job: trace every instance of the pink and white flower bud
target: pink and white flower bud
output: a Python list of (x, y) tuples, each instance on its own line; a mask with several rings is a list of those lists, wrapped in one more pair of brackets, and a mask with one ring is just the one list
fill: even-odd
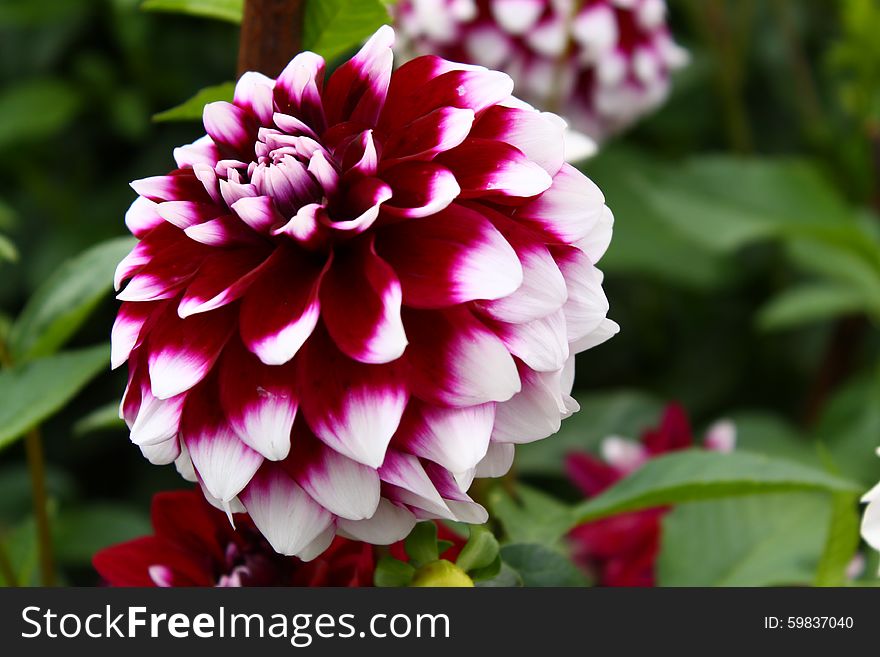
[(481, 524), (487, 512), (466, 494), (474, 477), (500, 477), (510, 468), (515, 444), (546, 438), (578, 407), (570, 395), (576, 354), (614, 335), (597, 263), (609, 244), (613, 218), (598, 187), (563, 160), (563, 122), (519, 103), (507, 74), (432, 57), (416, 58), (392, 72), (393, 30), (383, 26), (354, 57), (324, 80), (325, 61), (309, 51), (297, 55), (276, 80), (248, 72), (238, 82), (233, 103), (209, 103), (204, 113), (206, 136), (175, 151), (177, 170), (133, 183), (138, 196), (125, 220), (140, 242), (119, 266), (116, 277), (122, 303), (113, 331), (113, 365), (129, 364), (129, 382), (120, 408), (134, 442), (154, 464), (175, 463), (181, 475), (199, 483), (207, 499), (230, 514), (246, 511), (277, 552), (314, 559), (339, 535), (381, 545), (404, 538), (418, 519), (443, 518)]
[(401, 0), (396, 9), (396, 21), (407, 39), (403, 49), (413, 55), (432, 54), (502, 70), (514, 78), (518, 96), (535, 106), (562, 114), (575, 128), (600, 141), (625, 128), (663, 103), (669, 91), (671, 72), (687, 63), (687, 53), (673, 41), (666, 23), (666, 4), (664, 0), (413, 0)]

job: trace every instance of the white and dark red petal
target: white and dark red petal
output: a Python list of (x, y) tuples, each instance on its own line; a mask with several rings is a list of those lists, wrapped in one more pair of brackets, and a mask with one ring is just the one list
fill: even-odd
[[(470, 109), (477, 113), (508, 98), (513, 90), (513, 82), (509, 76), (503, 73), (482, 68), (444, 62), (438, 66), (436, 60), (422, 62), (420, 58), (410, 62), (395, 73), (395, 78), (402, 78), (399, 95), (389, 90), (388, 101), (379, 127), (405, 125), (441, 107), (452, 107), (462, 109)], [(445, 68), (447, 71), (429, 79), (419, 86), (410, 86), (404, 91), (405, 78), (423, 78)], [(401, 75), (407, 66), (411, 67), (405, 75)], [(453, 67), (462, 67), (454, 70), (448, 70)]]
[(498, 299), (478, 302), (477, 306), (493, 318), (500, 321), (514, 323), (522, 323), (546, 317), (561, 308), (567, 299), (568, 295), (564, 276), (548, 248), (542, 243), (535, 240), (534, 236), (517, 226), (514, 221), (486, 207), (474, 204), (473, 207), (489, 217), (514, 249), (520, 261), (523, 272), (523, 284), (510, 294)]
[(284, 464), (292, 478), (318, 503), (336, 516), (352, 520), (360, 520), (372, 517), (376, 511), (380, 496), (380, 480), (376, 470), (344, 456), (317, 439), (302, 421), (294, 427), (293, 447), (290, 457)]
[(597, 223), (587, 236), (575, 243), (575, 246), (585, 252), (593, 264), (597, 263), (605, 253), (610, 244), (614, 220), (612, 212), (606, 205), (602, 210), (600, 217)]
[(148, 461), (154, 465), (167, 465), (174, 462), (180, 456), (180, 441), (176, 435), (166, 441), (154, 444), (146, 445), (148, 444), (139, 445), (142, 454)]
[(173, 156), (177, 166), (182, 169), (194, 167), (200, 165), (212, 167), (222, 158), (215, 144), (209, 135), (204, 135), (192, 143), (184, 146), (173, 149)]
[(492, 435), (492, 442), (511, 443), (529, 443), (546, 438), (559, 430), (562, 419), (569, 416), (575, 409), (576, 404), (562, 389), (561, 372), (536, 372), (520, 363), (519, 371), (522, 382), (522, 390), (507, 401), (496, 405), (495, 423)]
[(334, 262), (322, 281), (320, 293), (322, 318), (329, 333), (340, 350), (351, 358), (364, 363), (386, 363), (398, 359), (406, 349), (407, 341), (400, 315), (402, 296), (400, 283), (393, 269), (376, 254), (372, 239), (360, 239), (348, 248), (337, 248), (334, 252)]
[(569, 357), (569, 346), (566, 325), (566, 315), (561, 308), (545, 317), (517, 324), (493, 321), (487, 321), (488, 325), (494, 330), (511, 354), (523, 361), (531, 369), (542, 372), (551, 372), (560, 369)]
[(383, 171), (383, 178), (390, 186), (392, 193), (390, 200), (383, 205), (383, 212), (387, 215), (398, 218), (421, 218), (433, 215), (448, 207), (460, 194), (461, 189), (452, 171), (436, 162), (405, 161)]
[(258, 129), (257, 117), (245, 109), (234, 104), (223, 101), (216, 101), (205, 105), (203, 113), (203, 122), (206, 131), (215, 143), (223, 156), (248, 161), (254, 158), (254, 145)]
[(453, 203), (447, 208), (429, 217), (386, 226), (376, 238), (377, 252), (392, 266), (400, 279), (403, 291), (403, 303), (410, 307), (431, 308), (450, 306), (477, 299), (497, 299), (511, 294), (522, 284), (523, 274), (522, 267), (515, 251), (488, 219), (474, 210)]
[(502, 196), (521, 197), (530, 197), (538, 195), (550, 188), (553, 183), (551, 176), (543, 167), (531, 160), (517, 148), (507, 143), (488, 139), (470, 137), (455, 148), (438, 155), (434, 160), (452, 170), (461, 189), (461, 197), (466, 198)]
[(418, 118), (406, 126), (398, 127), (383, 144), (383, 167), (401, 160), (430, 160), (437, 155), (461, 144), (470, 133), (475, 117), (474, 111), (469, 108), (460, 108), (444, 106)]
[(382, 26), (365, 44), (358, 53), (339, 67), (329, 79), (323, 93), (328, 123), (333, 125), (347, 121), (351, 121), (367, 125), (375, 125), (384, 104), (392, 73), (393, 57), (391, 47), (394, 42), (394, 30), (388, 26)]
[(135, 444), (142, 446), (156, 445), (177, 437), (179, 430), (186, 394), (182, 394), (166, 399), (159, 399), (153, 396), (148, 383), (144, 381), (141, 385), (141, 396), (136, 418), (130, 428), (130, 440)]
[(237, 496), (251, 480), (264, 461), (263, 457), (240, 440), (220, 411), (219, 406), (212, 397), (213, 391), (203, 386), (188, 395), (181, 424), (181, 435), (200, 481), (211, 496), (222, 502), (228, 502)]
[(234, 213), (246, 224), (258, 233), (270, 235), (273, 228), (285, 223), (285, 219), (277, 209), (271, 197), (265, 196), (258, 196), (254, 197), (242, 197), (230, 206)]
[(163, 220), (183, 230), (193, 226), (215, 218), (224, 212), (214, 203), (181, 200), (179, 201), (168, 201), (156, 204), (156, 211)]
[(133, 235), (140, 239), (144, 238), (150, 231), (163, 223), (164, 219), (160, 214), (156, 203), (140, 195), (132, 204), (126, 212), (124, 219), (126, 226)]
[(413, 394), (423, 400), (436, 405), (460, 407), (507, 400), (520, 390), (520, 380), (514, 360), (503, 343), (491, 330), (478, 320), (463, 306), (440, 311), (404, 310), (404, 324), (410, 343), (407, 352), (410, 384)]
[(179, 318), (175, 309), (170, 305), (157, 320), (145, 344), (148, 354), (149, 372), (152, 394), (159, 399), (168, 399), (188, 390), (203, 380), (211, 369), (235, 327), (234, 315), (227, 306), (211, 313), (198, 314), (184, 319)]
[(544, 235), (549, 242), (562, 243), (572, 243), (587, 237), (601, 219), (604, 212), (604, 197), (598, 187), (583, 174), (569, 164), (564, 164), (553, 178), (552, 185), (540, 196), (530, 201), (516, 210), (515, 218), (520, 222)]
[(240, 332), (245, 345), (267, 365), (281, 365), (291, 360), (311, 334), (318, 320), (320, 312), (319, 294), (320, 282), (331, 260), (323, 262), (310, 252), (293, 247), (280, 246), (267, 262), (257, 280), (252, 283), (247, 295), (242, 301), (240, 313)]
[(554, 255), (564, 275), (568, 292), (568, 299), (563, 307), (569, 342), (576, 342), (594, 331), (606, 316), (609, 309), (609, 304), (602, 287), (603, 276), (601, 272), (593, 266), (588, 256), (582, 251), (573, 247), (553, 247)]
[(416, 522), (415, 516), (403, 506), (395, 504), (387, 499), (381, 498), (375, 514), (369, 519), (354, 521), (340, 518), (337, 522), (338, 532), (342, 535), (347, 537), (376, 545), (388, 545), (404, 539), (409, 535)]
[(231, 303), (245, 294), (252, 283), (259, 276), (266, 261), (266, 251), (262, 249), (239, 249), (210, 255), (203, 262), (185, 290), (178, 306), (178, 314), (182, 319), (195, 314), (207, 312)]
[(488, 514), (485, 508), (471, 499), (466, 493), (462, 491), (459, 483), (453, 473), (438, 465), (428, 461), (425, 465), (425, 469), (432, 482), (445, 501), (446, 505), (452, 512), (455, 520), (473, 524), (484, 524), (488, 519)]
[(389, 449), (385, 461), (378, 471), (383, 483), (383, 495), (389, 499), (400, 504), (405, 504), (413, 510), (417, 509), (427, 512), (432, 517), (454, 519), (453, 515), (428, 475), (423, 464), (419, 458), (411, 454)]
[(142, 333), (145, 325), (152, 314), (159, 311), (162, 306), (162, 302), (143, 302), (139, 303), (125, 302), (120, 305), (111, 333), (111, 366), (114, 370), (127, 361), (133, 350), (143, 342)]
[(463, 473), (474, 468), (486, 455), (495, 415), (495, 404), (489, 403), (457, 408), (431, 405), (413, 400), (408, 406), (400, 427), (393, 440), (393, 445), (398, 449), (435, 462), (455, 473)]
[(495, 478), (504, 476), (511, 468), (514, 460), (515, 452), (515, 445), (508, 443), (501, 443), (491, 442), (488, 447), (486, 455), (476, 466), (475, 476), (481, 478)]
[(257, 118), (260, 125), (271, 125), (274, 111), (273, 92), (275, 81), (259, 72), (248, 71), (241, 76), (236, 84), (234, 94), (233, 103), (237, 106), (244, 109)]
[(599, 345), (603, 343), (618, 333), (620, 329), (619, 324), (605, 317), (592, 332), (578, 340), (572, 342), (570, 346), (573, 353), (579, 353)]
[(384, 181), (374, 177), (366, 177), (359, 179), (346, 190), (346, 203), (341, 212), (335, 212), (332, 217), (327, 213), (318, 213), (317, 217), (321, 224), (329, 228), (340, 236), (354, 236), (362, 233), (371, 227), (379, 217), (382, 205), (392, 197), (392, 190)]
[(291, 444), (291, 432), (298, 408), (299, 402), (295, 386), (296, 380), (295, 361), (279, 366), (267, 366), (245, 349), (238, 339), (233, 338), (226, 346), (220, 365), (218, 384), (223, 411), (231, 427), (243, 442), (269, 460), (277, 461), (288, 457)]
[[(311, 52), (306, 51), (298, 54), (285, 68), (276, 80), (274, 90), (274, 100), (278, 112), (295, 117), (306, 124), (316, 134), (323, 133), (327, 125), (321, 93), (325, 68), (325, 63), (322, 57)], [(276, 115), (276, 123), (283, 129), (288, 129), (279, 123)]]
[(524, 154), (527, 159), (542, 167), (551, 176), (556, 176), (564, 161), (564, 126), (554, 121), (543, 113), (533, 110), (496, 105), (483, 112), (470, 133), (470, 137), (504, 142), (515, 147)]
[(136, 193), (154, 202), (181, 200), (192, 200), (206, 202), (210, 200), (202, 183), (195, 174), (194, 170), (185, 168), (176, 170), (166, 175), (150, 177), (131, 182), (130, 185)]
[(277, 552), (287, 555), (295, 555), (305, 550), (333, 524), (333, 517), (329, 512), (311, 498), (285, 471), (280, 464), (266, 463), (258, 471), (240, 494), (240, 498), (253, 522)]
[(379, 467), (384, 460), (387, 447), (398, 426), (409, 396), (404, 371), (399, 363), (379, 364), (365, 364), (352, 360), (339, 351), (323, 327), (318, 327), (304, 348), (298, 373), (301, 398), (301, 408), (310, 427), (317, 437), (330, 447), (353, 460), (373, 468)]

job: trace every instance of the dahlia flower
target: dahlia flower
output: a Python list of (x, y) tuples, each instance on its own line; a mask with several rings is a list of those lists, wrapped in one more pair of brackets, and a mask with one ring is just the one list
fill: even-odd
[[(575, 561), (594, 576), (601, 586), (654, 586), (654, 566), (660, 548), (661, 520), (670, 507), (657, 507), (623, 514), (579, 525), (570, 532), (569, 537), (573, 545)], [(688, 419), (683, 409), (677, 403), (666, 406), (659, 426), (645, 431), (639, 443), (614, 436), (606, 438), (601, 445), (601, 459), (585, 453), (569, 454), (566, 464), (570, 479), (588, 498), (593, 497), (637, 469), (647, 460), (669, 452), (692, 447), (694, 442)], [(711, 426), (704, 437), (703, 446), (714, 451), (729, 452), (733, 450), (736, 440), (736, 430), (731, 422), (723, 420)]]
[(358, 587), (372, 586), (375, 563), (372, 545), (337, 537), (320, 558), (306, 563), (295, 557), (278, 555), (246, 516), (236, 516), (236, 529), (232, 527), (224, 514), (208, 504), (200, 493), (193, 491), (177, 491), (156, 494), (152, 503), (152, 522), (155, 534), (109, 547), (97, 553), (93, 560), (96, 570), (109, 585), (162, 587), (207, 586), (233, 587), (246, 586), (335, 586)]
[(311, 52), (299, 53), (276, 80), (247, 72), (236, 85), (234, 101), (210, 103), (204, 110), (205, 137), (175, 151), (177, 170), (131, 183), (138, 196), (125, 220), (140, 241), (116, 270), (122, 305), (112, 335), (114, 367), (129, 362), (129, 382), (120, 408), (134, 441), (153, 464), (175, 463), (182, 476), (199, 482), (209, 500), (230, 513), (245, 510), (276, 551), (309, 559), (323, 552), (337, 534), (376, 544), (391, 544), (407, 535), (417, 520), (439, 518), (482, 524), (488, 514), (466, 494), (474, 477), (500, 476), (511, 467), (515, 443), (543, 439), (578, 407), (570, 395), (575, 355), (616, 333), (595, 264), (610, 242), (612, 217), (597, 186), (562, 159), (562, 121), (518, 102), (508, 75), (435, 57), (417, 58), (392, 72), (393, 31), (386, 25), (324, 82), (324, 60)]
[(457, 61), (471, 62), (507, 72), (516, 82), (518, 96), (536, 106), (562, 114), (577, 129), (599, 141), (626, 127), (658, 107), (668, 95), (671, 71), (686, 64), (688, 54), (674, 43), (667, 26), (665, 0), (434, 0), (404, 0), (397, 5), (396, 22), (408, 40), (405, 51), (417, 54), (434, 54)]

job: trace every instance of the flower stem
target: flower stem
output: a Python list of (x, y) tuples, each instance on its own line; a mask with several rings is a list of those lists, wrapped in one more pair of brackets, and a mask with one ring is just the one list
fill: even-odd
[[(54, 586), (55, 576), (51, 532), (48, 510), (48, 498), (46, 489), (45, 462), (43, 446), (38, 425), (28, 431), (25, 436), (25, 447), (31, 485), (33, 509), (37, 528), (38, 552), (41, 571), (41, 581), (44, 586)], [(0, 335), (0, 367), (11, 368), (14, 363), (5, 341)], [(15, 578), (5, 553), (0, 553), (0, 570), (12, 586)]]
[(18, 585), (17, 579), (12, 565), (5, 548), (2, 542), (0, 542), (0, 572), (8, 587), (17, 587)]
[(273, 77), (277, 76), (295, 54), (300, 50), (305, 2), (301, 0), (246, 0), (241, 27), (238, 60), (238, 72), (239, 76), (248, 71), (260, 72)]
[(32, 491), (33, 507), (36, 522), (38, 542), (38, 551), (41, 573), (41, 579), (43, 586), (55, 586), (55, 575), (51, 533), (48, 510), (48, 498), (46, 490), (45, 463), (42, 441), (38, 426), (34, 427), (25, 435), (25, 446)]

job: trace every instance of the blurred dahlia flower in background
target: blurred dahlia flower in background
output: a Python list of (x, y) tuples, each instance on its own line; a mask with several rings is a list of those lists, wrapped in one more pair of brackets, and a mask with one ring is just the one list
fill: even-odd
[(283, 556), (275, 552), (246, 516), (235, 516), (236, 528), (232, 527), (224, 514), (208, 504), (200, 493), (192, 491), (157, 493), (152, 502), (153, 535), (136, 539), (101, 550), (94, 557), (94, 567), (110, 586), (182, 587), (191, 586), (216, 586), (227, 587), (250, 586), (333, 586), (356, 587), (372, 586), (375, 566), (373, 546), (337, 537), (320, 558), (306, 563), (295, 557)]
[[(660, 546), (662, 516), (668, 511), (667, 506), (618, 515), (580, 525), (570, 532), (569, 536), (574, 548), (574, 559), (603, 586), (651, 586), (655, 584), (654, 567)], [(594, 497), (640, 467), (647, 460), (674, 451), (695, 446), (686, 412), (678, 404), (670, 404), (665, 409), (659, 426), (645, 431), (638, 442), (615, 436), (607, 437), (601, 444), (601, 459), (586, 453), (573, 453), (566, 458), (566, 466), (570, 479), (588, 498)], [(736, 440), (736, 428), (730, 421), (722, 420), (712, 425), (704, 436), (703, 447), (725, 453), (734, 450)]]
[(517, 96), (537, 107), (561, 114), (576, 129), (599, 141), (619, 132), (659, 106), (669, 94), (671, 72), (687, 63), (687, 53), (674, 42), (666, 24), (666, 0), (402, 0), (396, 7), (396, 23), (407, 38), (402, 50), (411, 55), (434, 54), (456, 61), (469, 62), (506, 72), (515, 80)]
[(153, 464), (175, 463), (183, 477), (199, 482), (208, 500), (229, 514), (245, 511), (276, 551), (310, 560), (329, 548), (336, 535), (387, 545), (405, 537), (418, 519), (443, 518), (482, 524), (488, 514), (466, 494), (474, 477), (501, 476), (511, 467), (515, 445), (552, 435), (578, 406), (571, 396), (575, 354), (602, 342), (616, 332), (595, 264), (609, 245), (613, 218), (598, 187), (563, 160), (563, 121), (535, 111), (512, 96), (513, 82), (506, 74), (432, 57), (415, 58), (392, 73), (393, 30), (384, 26), (325, 82), (323, 59), (301, 52), (275, 80), (249, 72), (237, 84), (233, 103), (210, 103), (204, 110), (205, 137), (175, 151), (177, 170), (131, 183), (138, 195), (125, 219), (139, 243), (116, 269), (121, 306), (113, 331), (113, 366), (129, 364), (129, 381), (120, 408), (134, 441)]

